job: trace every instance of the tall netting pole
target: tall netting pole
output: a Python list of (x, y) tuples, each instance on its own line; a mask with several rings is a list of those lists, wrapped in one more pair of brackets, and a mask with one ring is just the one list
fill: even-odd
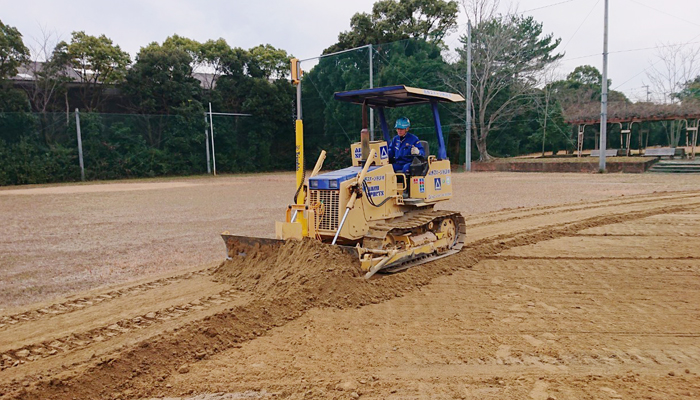
[(467, 33), (467, 61), (466, 84), (465, 94), (466, 102), (466, 117), (465, 162), (465, 171), (471, 171), (471, 126), (472, 122), (471, 107), (471, 33), (471, 22), (468, 20)]
[(204, 131), (205, 135), (206, 155), (207, 170), (207, 174), (211, 174), (210, 150), (209, 143), (209, 136), (207, 124), (208, 126), (208, 124), (206, 112), (204, 113), (205, 127)]
[(211, 142), (212, 163), (213, 169), (213, 175), (216, 176), (216, 162), (215, 155), (214, 138), (213, 117), (211, 102), (209, 104), (209, 112), (210, 128), (211, 134), (210, 132)]
[[(372, 44), (368, 44), (369, 56), (369, 89), (373, 88), (373, 48)], [(369, 114), (370, 118), (370, 140), (373, 141), (375, 140), (374, 127), (374, 109), (370, 108)]]
[(600, 151), (599, 164), (599, 168), (600, 172), (605, 172), (606, 168), (606, 160), (607, 130), (607, 107), (608, 97), (607, 78), (608, 56), (608, 0), (605, 0), (604, 23), (604, 43), (603, 60), (602, 83), (601, 108), (600, 133), (600, 143), (599, 147)]
[(85, 181), (84, 163), (83, 158), (82, 140), (81, 133), (81, 126), (80, 121), (79, 110), (77, 107), (75, 110), (76, 123), (77, 137), (78, 148), (79, 154), (79, 162), (81, 173), (81, 181)]

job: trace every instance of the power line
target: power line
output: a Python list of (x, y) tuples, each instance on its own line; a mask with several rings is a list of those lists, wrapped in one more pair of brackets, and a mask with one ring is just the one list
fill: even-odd
[[(674, 44), (659, 45), (652, 47), (640, 48), (634, 49), (630, 49), (614, 51), (609, 52), (609, 54), (614, 54), (639, 51), (658, 49), (668, 47), (681, 46), (691, 44), (695, 44), (700, 43), (700, 41), (693, 41), (695, 42), (673, 43)], [(588, 58), (601, 55), (598, 53), (588, 55), (570, 58), (564, 57), (563, 59), (568, 60), (566, 61)]]
[(643, 6), (660, 13), (665, 14), (674, 18), (696, 26), (700, 26), (700, 24), (684, 19), (659, 9), (646, 5), (635, 0), (628, 0), (634, 3)]
[(573, 38), (574, 38), (580, 29), (590, 16), (600, 1), (601, 0), (597, 0), (589, 12), (573, 34), (566, 43), (564, 47), (563, 46), (562, 51), (564, 51)]
[(534, 11), (548, 8), (575, 1), (577, 0), (566, 0), (564, 1), (563, 1), (556, 3), (531, 9), (520, 12), (519, 14), (523, 14), (532, 11)]
[[(618, 89), (638, 76), (647, 71), (662, 60), (663, 59), (659, 59), (640, 72), (621, 84), (615, 87), (613, 90), (617, 90)], [(692, 38), (688, 43), (690, 43), (694, 40), (700, 37), (700, 34)]]

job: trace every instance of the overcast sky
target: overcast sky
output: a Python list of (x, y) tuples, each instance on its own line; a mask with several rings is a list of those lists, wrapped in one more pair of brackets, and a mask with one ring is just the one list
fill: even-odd
[[(84, 31), (91, 35), (104, 34), (133, 56), (144, 46), (153, 41), (161, 42), (170, 35), (176, 34), (200, 41), (222, 37), (233, 47), (251, 48), (259, 44), (270, 44), (302, 59), (316, 56), (337, 40), (338, 33), (349, 29), (350, 19), (355, 12), (371, 12), (373, 0), (260, 0), (256, 1), (126, 0), (117, 1), (51, 0), (28, 0), (24, 2), (0, 0), (3, 23), (19, 28), (27, 45), (31, 44), (33, 38), (42, 38), (42, 30), (57, 33), (63, 40), (69, 40), (72, 31)], [(700, 47), (700, 0), (612, 0), (610, 6), (609, 61), (609, 77), (613, 82), (613, 89), (622, 91), (634, 100), (645, 99), (647, 89), (641, 86), (650, 83), (645, 72), (656, 59), (656, 45), (694, 42), (688, 46)], [(509, 3), (503, 0), (501, 9), (514, 8), (543, 23), (544, 31), (562, 39), (560, 50), (567, 53), (558, 71), (561, 79), (578, 65), (591, 64), (602, 70), (604, 0), (525, 0)], [(458, 35), (466, 32), (466, 17), (462, 14), (460, 18), (460, 32), (447, 38), (446, 42), (452, 49), (458, 44)]]

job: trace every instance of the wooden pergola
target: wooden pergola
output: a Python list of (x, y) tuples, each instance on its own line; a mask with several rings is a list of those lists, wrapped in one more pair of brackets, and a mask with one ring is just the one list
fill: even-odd
[[(629, 157), (632, 132), (632, 128), (635, 123), (642, 124), (646, 122), (675, 121), (685, 124), (686, 136), (686, 144), (692, 148), (691, 157), (694, 158), (698, 135), (698, 129), (700, 122), (700, 103), (694, 102), (688, 102), (683, 104), (661, 105), (646, 103), (611, 103), (608, 109), (609, 113), (607, 120), (607, 124), (620, 124), (620, 140), (622, 149)], [(563, 113), (566, 115), (565, 123), (577, 126), (578, 135), (577, 148), (578, 156), (582, 157), (584, 133), (586, 126), (600, 125), (600, 114), (596, 114), (590, 110), (591, 106), (599, 107), (599, 103), (591, 103), (576, 107), (571, 107)], [(647, 149), (649, 129), (640, 129), (639, 138), (639, 150)], [(598, 149), (598, 134), (596, 132), (595, 149)], [(647, 136), (646, 141), (642, 138), (646, 132)]]

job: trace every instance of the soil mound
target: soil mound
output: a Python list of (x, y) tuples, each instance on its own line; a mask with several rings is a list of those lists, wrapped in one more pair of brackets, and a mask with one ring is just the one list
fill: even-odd
[(259, 300), (282, 303), (288, 306), (297, 302), (300, 310), (315, 307), (353, 308), (383, 301), (403, 294), (427, 283), (436, 276), (473, 265), (476, 261), (473, 257), (464, 257), (454, 256), (431, 263), (429, 268), (413, 268), (403, 273), (382, 276), (378, 274), (369, 281), (364, 279), (364, 272), (360, 269), (357, 257), (346, 252), (339, 247), (325, 244), (309, 238), (299, 241), (287, 241), (272, 245), (252, 246), (241, 244), (231, 250), (232, 259), (224, 262), (213, 272), (213, 279), (228, 284), (239, 290), (254, 294)]
[(311, 296), (333, 306), (340, 306), (337, 296), (342, 293), (340, 300), (346, 300), (348, 294), (355, 293), (367, 284), (362, 275), (357, 258), (336, 246), (327, 245), (311, 239), (305, 239), (301, 241), (287, 241), (276, 245), (250, 246), (241, 244), (232, 250), (232, 259), (224, 262), (213, 272), (214, 279), (228, 284), (240, 290), (253, 293), (265, 299), (288, 298), (306, 291), (306, 297)]

